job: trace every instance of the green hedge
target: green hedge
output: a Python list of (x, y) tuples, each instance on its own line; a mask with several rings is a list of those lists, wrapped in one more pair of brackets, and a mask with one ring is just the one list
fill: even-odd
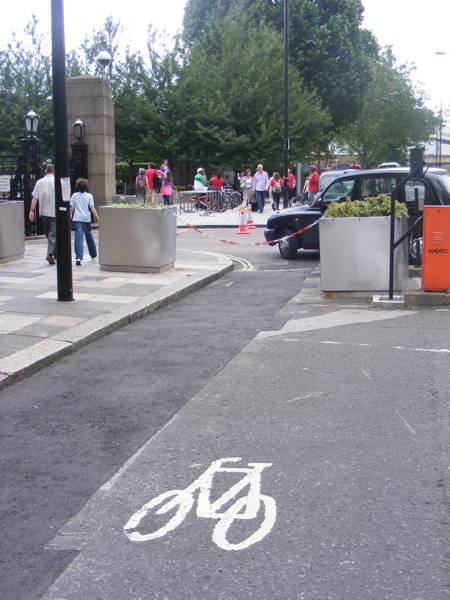
[[(369, 197), (364, 200), (358, 200), (352, 201), (349, 199), (343, 202), (332, 202), (324, 213), (324, 217), (332, 218), (347, 217), (390, 216), (390, 196), (386, 194), (382, 194), (375, 197)], [(395, 212), (396, 216), (407, 216), (407, 209), (405, 204), (395, 200)]]

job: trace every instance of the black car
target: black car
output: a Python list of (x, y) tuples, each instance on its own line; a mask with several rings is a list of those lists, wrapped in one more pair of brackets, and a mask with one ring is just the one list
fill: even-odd
[[(380, 194), (389, 194), (410, 173), (407, 167), (349, 171), (330, 182), (325, 189), (317, 194), (312, 202), (308, 202), (273, 213), (269, 216), (264, 234), (270, 245), (276, 245), (274, 241), (298, 231), (313, 223), (322, 216), (330, 202), (361, 199)], [(409, 219), (411, 224), (417, 219), (424, 205), (450, 205), (450, 172), (444, 169), (429, 168), (422, 177), (410, 179), (395, 192), (396, 200), (407, 203)], [(319, 227), (317, 225), (308, 230), (278, 242), (279, 251), (282, 257), (288, 259), (295, 258), (299, 249), (319, 250)], [(414, 242), (421, 236), (421, 230), (415, 230), (410, 235), (410, 255), (412, 262), (417, 262), (419, 257), (415, 254), (419, 245)]]

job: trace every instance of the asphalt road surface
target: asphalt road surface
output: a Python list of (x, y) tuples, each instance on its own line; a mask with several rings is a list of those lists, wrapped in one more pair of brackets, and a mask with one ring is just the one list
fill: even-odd
[[(79, 511), (88, 499), (147, 439), (153, 435), (225, 365), (267, 323), (282, 323), (277, 311), (299, 290), (302, 280), (316, 263), (309, 259), (296, 261), (299, 269), (288, 273), (273, 271), (234, 271), (229, 276), (206, 288), (94, 343), (10, 388), (0, 392), (0, 427), (2, 491), (0, 501), (2, 531), (0, 571), (0, 598), (7, 600), (23, 600), (39, 598), (52, 581), (75, 556), (74, 552), (45, 550), (44, 546), (57, 532), (64, 522)], [(237, 268), (248, 268), (244, 262)]]
[[(94, 343), (1, 393), (0, 412), (2, 467), (0, 597), (9, 600), (160, 600), (363, 600), (443, 600), (446, 596), (445, 428), (449, 383), (449, 310), (383, 311), (356, 304), (301, 303), (297, 295), (303, 284), (310, 285), (317, 257), (301, 255), (286, 265), (271, 248), (252, 256), (253, 248), (232, 247), (242, 266), (217, 282)], [(204, 251), (218, 251), (214, 239)], [(179, 236), (185, 245), (191, 232)]]

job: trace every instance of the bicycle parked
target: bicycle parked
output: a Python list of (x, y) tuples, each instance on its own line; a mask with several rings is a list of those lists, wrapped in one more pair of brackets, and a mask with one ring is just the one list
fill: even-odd
[(241, 193), (233, 189), (233, 186), (229, 185), (224, 187), (224, 202), (227, 209), (233, 209), (238, 207), (242, 202), (242, 197)]

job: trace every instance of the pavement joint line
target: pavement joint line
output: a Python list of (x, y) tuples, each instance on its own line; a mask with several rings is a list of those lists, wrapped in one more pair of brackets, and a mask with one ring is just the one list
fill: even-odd
[(0, 360), (0, 390), (29, 376), (46, 366), (90, 343), (122, 327), (142, 318), (173, 301), (177, 300), (215, 281), (233, 269), (233, 262), (224, 259), (219, 261), (219, 267), (212, 271), (203, 271), (199, 273), (187, 276), (183, 279), (170, 284), (163, 289), (151, 293), (128, 305), (122, 305), (110, 313), (96, 317), (41, 341)]

